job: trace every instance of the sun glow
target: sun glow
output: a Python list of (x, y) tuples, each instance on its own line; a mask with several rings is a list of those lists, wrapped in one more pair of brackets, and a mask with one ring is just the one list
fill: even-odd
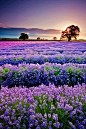
[(67, 31), (69, 32), (70, 30), (68, 27)]
[(59, 26), (61, 30), (66, 30), (67, 27), (73, 25), (74, 25), (77, 26), (75, 25), (79, 26), (81, 26), (72, 21), (65, 21), (60, 23), (59, 22)]

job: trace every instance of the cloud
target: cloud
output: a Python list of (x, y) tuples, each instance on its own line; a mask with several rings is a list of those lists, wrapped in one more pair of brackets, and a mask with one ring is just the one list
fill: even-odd
[(10, 38), (14, 37), (12, 38), (16, 37), (16, 38), (20, 36), (20, 33), (27, 33), (32, 39), (32, 37), (37, 38), (38, 36), (43, 37), (49, 37), (58, 36), (56, 35), (61, 34), (62, 31), (61, 30), (51, 29), (47, 29), (33, 28), (28, 28), (30, 29), (26, 28), (11, 28), (1, 27), (0, 30), (0, 37), (3, 38), (8, 37), (8, 38), (12, 37)]
[(0, 23), (0, 27), (4, 28), (8, 28), (8, 26), (2, 23)]
[(61, 32), (61, 30), (49, 29), (44, 29), (34, 28), (30, 28), (26, 30), (30, 31), (28, 32), (31, 33), (44, 34), (60, 34)]

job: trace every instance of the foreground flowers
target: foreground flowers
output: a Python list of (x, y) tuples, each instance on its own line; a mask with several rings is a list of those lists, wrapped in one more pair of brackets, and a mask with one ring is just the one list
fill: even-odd
[(76, 129), (85, 129), (86, 127), (86, 84), (82, 84), (82, 86), (80, 85), (76, 85), (73, 87), (69, 87), (66, 85), (62, 87), (62, 86), (57, 88), (53, 85), (45, 86), (47, 85), (41, 85), (38, 87), (30, 87), (29, 89), (25, 87), (16, 87), (8, 89), (7, 87), (1, 87), (0, 96), (0, 126), (1, 128), (16, 129), (40, 129), (44, 128), (49, 129), (58, 128), (67, 129), (71, 128)]

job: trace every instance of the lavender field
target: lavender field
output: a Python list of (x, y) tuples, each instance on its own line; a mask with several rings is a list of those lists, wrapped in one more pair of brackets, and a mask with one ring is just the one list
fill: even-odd
[(0, 89), (1, 87), (0, 94), (0, 129), (58, 129), (56, 128), (63, 129), (86, 129), (86, 42), (57, 42), (53, 41), (51, 42), (47, 41), (47, 42), (42, 41), (36, 42), (38, 41), (0, 41)]

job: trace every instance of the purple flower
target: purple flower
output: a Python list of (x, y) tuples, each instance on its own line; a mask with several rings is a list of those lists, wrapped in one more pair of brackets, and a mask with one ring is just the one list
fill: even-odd
[(60, 124), (61, 123), (57, 122), (52, 124), (54, 125), (54, 126), (58, 128), (59, 128)]
[(52, 121), (49, 121), (49, 125), (52, 125)]
[(41, 129), (40, 126), (37, 126), (36, 129)]
[(51, 118), (51, 114), (48, 114), (48, 117)]
[(55, 109), (54, 105), (51, 105), (51, 110), (54, 110)]
[(53, 119), (57, 121), (58, 121), (58, 114), (53, 113)]
[(45, 112), (44, 117), (47, 118), (47, 114)]
[(66, 104), (65, 107), (65, 109), (71, 111), (69, 110), (73, 110), (73, 106), (71, 106), (68, 104)]

